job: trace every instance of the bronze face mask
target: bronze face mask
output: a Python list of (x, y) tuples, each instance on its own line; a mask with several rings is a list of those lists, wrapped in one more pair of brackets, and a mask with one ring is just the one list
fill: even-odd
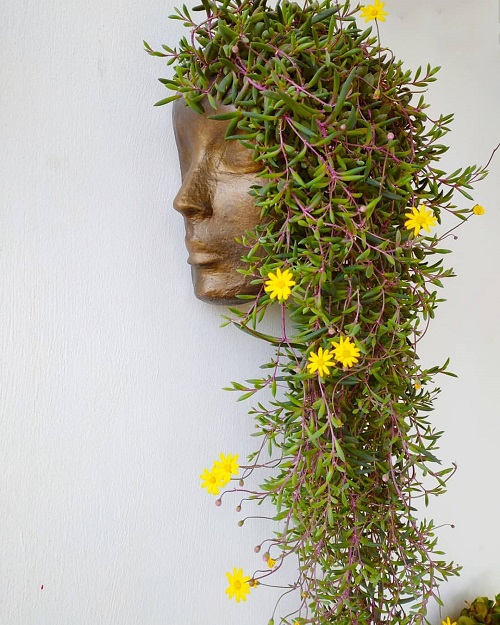
[[(182, 185), (174, 201), (174, 208), (184, 216), (186, 235), (185, 239), (195, 292), (197, 298), (210, 302), (224, 304), (240, 303), (236, 296), (242, 294), (256, 294), (258, 287), (250, 285), (250, 280), (236, 271), (244, 267), (241, 257), (247, 250), (234, 240), (246, 231), (253, 228), (259, 221), (260, 210), (255, 207), (255, 202), (248, 192), (251, 186), (260, 182), (257, 174), (261, 169), (260, 165), (252, 161), (250, 150), (244, 147), (236, 140), (225, 140), (225, 132), (229, 122), (207, 119), (213, 110), (208, 104), (204, 107), (208, 114), (201, 115), (186, 106), (183, 100), (176, 100), (173, 106), (173, 122), (181, 169)], [(221, 106), (217, 113), (233, 109)]]

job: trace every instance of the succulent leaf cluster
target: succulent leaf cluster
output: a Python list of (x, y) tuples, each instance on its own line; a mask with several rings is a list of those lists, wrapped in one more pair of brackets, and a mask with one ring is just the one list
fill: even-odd
[[(255, 570), (252, 580), (269, 585), (286, 557), (297, 558), (297, 576), (288, 590), (297, 592), (297, 610), (276, 623), (344, 624), (421, 623), (440, 582), (458, 573), (456, 565), (446, 562), (437, 547), (434, 523), (416, 515), (417, 500), (443, 493), (455, 467), (443, 467), (436, 453), (441, 433), (429, 418), (439, 389), (433, 386), (434, 376), (447, 372), (447, 364), (423, 368), (416, 349), (440, 300), (441, 281), (454, 273), (443, 265), (443, 241), (450, 233), (423, 235), (404, 226), (408, 211), (423, 206), (439, 223), (446, 212), (461, 224), (473, 215), (471, 186), (486, 175), (484, 167), (468, 166), (448, 174), (438, 167), (452, 115), (429, 118), (424, 94), (439, 68), (408, 70), (371, 30), (357, 26), (358, 6), (345, 1), (323, 0), (300, 5), (284, 0), (269, 8), (264, 0), (202, 0), (201, 19), (195, 22), (185, 5), (174, 14), (190, 31), (176, 47), (164, 46), (160, 52), (145, 44), (150, 54), (167, 58), (174, 72), (162, 82), (175, 93), (157, 103), (162, 105), (180, 97), (195, 111), (213, 113), (212, 118), (228, 122), (226, 140), (242, 142), (262, 166), (261, 183), (251, 190), (261, 211), (261, 224), (244, 235), (246, 271), (262, 287), (258, 297), (251, 296), (246, 310), (232, 309), (231, 323), (276, 347), (273, 359), (263, 365), (263, 376), (230, 387), (256, 402), (251, 410), (261, 442), (245, 474), (262, 471), (261, 487), (242, 500), (271, 501), (275, 507), (276, 531), (266, 542), (267, 555), (277, 563), (272, 570)], [(268, 274), (285, 268), (295, 281), (283, 307), (282, 333), (278, 337), (265, 334), (259, 325), (272, 301), (264, 286)], [(335, 367), (323, 377), (306, 369), (307, 356), (342, 336), (351, 338), (361, 353), (353, 367)], [(269, 389), (272, 398), (257, 401), (256, 394)], [(467, 207), (456, 207), (457, 192)], [(220, 103), (234, 108), (220, 113)]]
[(486, 597), (477, 597), (468, 607), (463, 609), (460, 616), (457, 621), (458, 625), (475, 625), (479, 623), (486, 625), (500, 625), (500, 594), (497, 594), (494, 601)]

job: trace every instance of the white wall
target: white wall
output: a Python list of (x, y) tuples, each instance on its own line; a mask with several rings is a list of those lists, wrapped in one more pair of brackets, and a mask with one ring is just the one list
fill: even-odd
[[(0, 622), (4, 625), (251, 625), (267, 622), (277, 594), (262, 587), (240, 606), (226, 600), (224, 572), (236, 565), (252, 571), (257, 561), (251, 547), (267, 535), (263, 522), (236, 527), (235, 501), (219, 510), (199, 487), (198, 473), (221, 451), (245, 455), (252, 447), (252, 422), (234, 396), (221, 390), (229, 381), (254, 377), (268, 350), (232, 328), (219, 329), (221, 309), (197, 301), (192, 294), (180, 216), (170, 209), (179, 175), (168, 108), (151, 108), (166, 93), (155, 78), (166, 75), (163, 63), (141, 52), (143, 37), (155, 46), (176, 42), (182, 27), (167, 20), (173, 1), (3, 0), (0, 27), (0, 283)], [(458, 609), (463, 599), (500, 592), (498, 514), (498, 410), (499, 206), (497, 191), (500, 168), (500, 154), (492, 165), (490, 178), (478, 187), (477, 199), (488, 211), (460, 232), (452, 261), (460, 276), (446, 285), (446, 302), (422, 348), (425, 359), (437, 364), (449, 354), (460, 381), (442, 379), (443, 393), (434, 416), (438, 428), (446, 429), (441, 456), (460, 465), (449, 491), (430, 511), (440, 523), (454, 522), (456, 530), (443, 529), (441, 544), (449, 556), (464, 565), (462, 577), (441, 588), (449, 612)], [(457, 112), (447, 165), (485, 161), (500, 138), (499, 106), (500, 30), (498, 0), (386, 0), (390, 18), (381, 26), (382, 38), (413, 66), (428, 62), (444, 65), (441, 78), (428, 96), (436, 111)]]

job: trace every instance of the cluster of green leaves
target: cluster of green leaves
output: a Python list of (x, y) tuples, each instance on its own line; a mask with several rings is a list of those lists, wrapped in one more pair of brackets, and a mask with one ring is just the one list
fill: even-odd
[[(446, 372), (446, 365), (423, 369), (418, 362), (417, 345), (439, 301), (437, 289), (452, 272), (443, 266), (440, 243), (445, 236), (415, 236), (404, 227), (405, 212), (424, 203), (439, 221), (444, 210), (466, 222), (472, 209), (458, 209), (453, 203), (455, 190), (471, 201), (470, 188), (487, 173), (475, 165), (447, 174), (435, 165), (448, 148), (439, 141), (448, 132), (451, 114), (429, 120), (423, 93), (438, 71), (430, 66), (413, 74), (372, 36), (372, 29), (361, 30), (356, 23), (356, 9), (347, 1), (306, 2), (304, 7), (284, 0), (269, 9), (263, 0), (203, 0), (204, 19), (197, 25), (185, 6), (173, 16), (191, 30), (175, 49), (165, 45), (159, 53), (146, 44), (149, 54), (167, 57), (175, 74), (162, 82), (175, 93), (157, 104), (182, 97), (193, 110), (227, 122), (227, 140), (236, 140), (252, 150), (254, 160), (262, 164), (262, 184), (251, 191), (262, 212), (262, 222), (242, 239), (248, 248), (246, 273), (262, 285), (268, 273), (279, 267), (290, 268), (297, 283), (286, 305), (293, 330), (284, 314), (282, 336), (268, 336), (258, 327), (271, 301), (263, 289), (246, 312), (235, 308), (232, 321), (244, 330), (275, 345), (276, 353), (262, 378), (232, 385), (245, 399), (268, 387), (274, 396), (269, 404), (260, 403), (252, 410), (263, 445), (251, 458), (253, 469), (272, 466), (277, 469), (251, 497), (261, 502), (269, 497), (275, 505), (279, 529), (268, 543), (278, 567), (290, 555), (298, 556), (298, 579), (289, 586), (301, 592), (297, 612), (280, 619), (283, 624), (421, 623), (429, 600), (436, 597), (437, 583), (457, 573), (457, 567), (442, 560), (437, 548), (433, 522), (417, 519), (414, 499), (442, 493), (453, 468), (442, 468), (435, 453), (440, 436), (428, 417), (438, 390), (430, 385), (435, 375)], [(337, 368), (323, 379), (306, 371), (307, 355), (342, 335), (351, 337), (362, 352), (360, 360), (351, 370)], [(266, 446), (273, 460), (261, 460)], [(235, 108), (221, 113), (220, 103)]]
[(458, 625), (475, 625), (479, 623), (486, 625), (500, 625), (500, 594), (498, 594), (493, 601), (487, 597), (478, 597), (467, 607), (463, 609), (460, 616), (457, 621)]

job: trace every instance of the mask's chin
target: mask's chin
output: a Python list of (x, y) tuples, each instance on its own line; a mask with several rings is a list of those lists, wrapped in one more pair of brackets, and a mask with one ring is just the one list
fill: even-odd
[(210, 267), (202, 267), (192, 266), (191, 269), (194, 291), (197, 298), (203, 301), (215, 304), (226, 305), (243, 304), (244, 302), (236, 296), (240, 295), (256, 295), (259, 290), (259, 285), (250, 285), (251, 279), (233, 271), (223, 271)]

